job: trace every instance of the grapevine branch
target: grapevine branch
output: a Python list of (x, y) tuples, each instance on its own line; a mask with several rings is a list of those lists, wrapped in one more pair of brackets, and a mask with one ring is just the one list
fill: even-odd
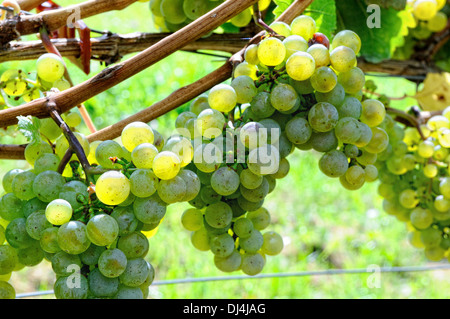
[[(119, 64), (107, 68), (92, 78), (62, 92), (56, 94), (51, 97), (62, 113), (77, 105), (122, 82), (175, 52), (188, 44), (220, 26), (231, 18), (244, 10), (259, 0), (248, 0), (238, 1), (228, 0), (223, 3), (211, 11), (192, 23), (158, 42), (147, 49)], [(49, 116), (45, 107), (47, 102), (47, 98), (40, 98), (20, 106), (0, 111), (0, 127), (13, 125), (17, 123), (17, 116), (22, 115), (32, 115), (40, 118)]]
[(30, 11), (38, 6), (47, 0), (17, 0), (18, 4), (19, 4), (21, 9), (25, 11)]

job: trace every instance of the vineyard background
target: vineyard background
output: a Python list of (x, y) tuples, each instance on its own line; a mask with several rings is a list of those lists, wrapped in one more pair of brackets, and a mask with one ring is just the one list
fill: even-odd
[[(422, 252), (408, 244), (406, 226), (382, 210), (381, 199), (377, 194), (376, 184), (366, 184), (361, 191), (352, 192), (344, 190), (337, 180), (332, 180), (321, 174), (317, 166), (318, 153), (297, 151), (290, 158), (292, 173), (278, 183), (276, 188), (269, 196), (265, 205), (275, 218), (273, 228), (284, 236), (285, 248), (280, 255), (268, 261), (263, 274), (338, 268), (365, 268), (370, 265), (377, 265), (381, 267), (429, 265)], [(352, 275), (295, 277), (169, 285), (151, 285), (149, 298), (448, 298), (448, 272), (442, 270), (433, 272), (391, 273), (381, 274), (381, 288), (369, 288), (367, 280), (371, 273)], [(87, 101), (85, 105), (98, 129), (118, 121), (164, 98), (176, 89), (191, 83), (222, 65), (225, 59), (184, 52), (177, 52), (117, 86)], [(189, 244), (189, 233), (181, 228), (180, 217), (187, 204), (178, 204), (169, 205), (166, 216), (156, 235), (150, 239), (150, 251), (146, 258), (156, 269), (156, 281), (173, 279), (224, 276), (213, 266), (211, 254), (199, 252)], [(138, 2), (120, 12), (112, 11), (84, 20), (92, 29), (107, 30), (120, 33), (143, 32), (155, 32), (147, 3)], [(13, 273), (11, 282), (19, 294), (32, 291), (51, 290), (55, 279), (49, 262), (45, 261), (38, 266)], [(400, 78), (369, 77), (379, 86), (379, 92), (395, 97), (415, 94), (415, 84)], [(185, 105), (152, 122), (153, 126), (166, 136), (173, 130), (176, 116), (188, 107)], [(87, 76), (72, 65), (68, 66), (74, 83), (81, 83), (104, 68), (93, 61), (91, 75)], [(11, 68), (34, 70), (34, 61), (0, 63), (0, 73)], [(0, 178), (13, 167), (28, 167), (25, 161), (0, 160)], [(0, 144), (18, 144), (26, 142), (20, 134), (16, 138), (0, 137)], [(404, 109), (416, 103), (412, 98), (393, 102), (392, 106)], [(60, 0), (58, 4), (65, 6), (78, 1)], [(87, 128), (81, 128), (88, 134)]]

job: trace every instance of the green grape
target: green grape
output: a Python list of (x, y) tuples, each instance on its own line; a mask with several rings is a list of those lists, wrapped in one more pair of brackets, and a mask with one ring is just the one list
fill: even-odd
[(234, 250), (231, 254), (225, 257), (221, 257), (216, 255), (214, 257), (214, 263), (216, 267), (220, 270), (224, 272), (232, 272), (238, 270), (241, 264), (242, 259), (241, 255), (238, 251)]
[(178, 115), (175, 121), (175, 126), (178, 130), (179, 129), (185, 128), (187, 121), (191, 119), (195, 119), (197, 118), (197, 114), (194, 113), (189, 111), (184, 111)]
[(12, 247), (7, 245), (0, 245), (0, 275), (4, 275), (12, 272), (16, 267), (17, 262), (18, 262), (16, 250)]
[(286, 49), (282, 41), (274, 37), (270, 37), (261, 41), (258, 46), (258, 58), (261, 64), (268, 66), (276, 66), (280, 64), (284, 61), (286, 54)]
[(242, 255), (242, 257), (241, 268), (242, 272), (250, 276), (252, 276), (256, 275), (261, 272), (264, 267), (265, 263), (265, 260), (263, 256), (259, 253), (246, 253)]
[(46, 53), (41, 55), (36, 62), (36, 69), (38, 77), (47, 82), (53, 83), (57, 80), (61, 79), (64, 74), (66, 66), (62, 58), (55, 54), (51, 53)]
[(73, 112), (63, 113), (63, 119), (69, 127), (76, 127), (81, 124), (82, 120), (82, 118), (80, 115), (80, 114)]
[(179, 172), (181, 168), (181, 161), (179, 157), (175, 153), (168, 151), (163, 151), (156, 155), (153, 161), (153, 171), (157, 177), (163, 180), (173, 179)]
[(131, 174), (129, 179), (130, 181), (130, 189), (131, 193), (137, 197), (142, 197), (140, 198), (148, 197), (154, 194), (158, 188), (159, 180), (153, 172), (152, 170), (146, 169), (137, 169)]
[(71, 86), (70, 82), (63, 78), (59, 78), (61, 79), (54, 81), (52, 87), (56, 88), (60, 91), (63, 91), (69, 89)]
[(237, 103), (241, 103), (242, 104), (246, 103), (250, 103), (257, 93), (257, 91), (256, 87), (252, 78), (246, 75), (243, 75), (236, 77), (232, 80), (231, 85), (235, 91), (237, 96)]
[(78, 276), (79, 280), (75, 286), (69, 277), (59, 277), (56, 281), (53, 288), (56, 299), (87, 299), (89, 291), (88, 282), (86, 277), (82, 276)]
[(0, 217), (8, 221), (11, 221), (17, 218), (24, 217), (24, 216), (21, 209), (22, 209), (23, 201), (17, 197), (17, 196), (12, 193), (6, 193), (8, 194), (3, 195), (0, 201)]
[(314, 93), (314, 88), (313, 88), (309, 79), (302, 81), (297, 81), (291, 78), (289, 78), (289, 82), (288, 83), (294, 88), (297, 93), (301, 95), (305, 95), (309, 94)]
[(349, 167), (344, 175), (346, 180), (350, 185), (355, 186), (363, 184), (365, 181), (365, 172), (363, 168), (358, 165), (354, 165)]
[(103, 203), (107, 205), (117, 205), (125, 201), (129, 195), (131, 186), (130, 187), (130, 182), (126, 176), (122, 173), (118, 171), (109, 171), (104, 173), (98, 178), (95, 189), (98, 199)]
[(62, 130), (60, 128), (52, 118), (42, 118), (44, 119), (40, 119), (40, 125), (39, 129), (42, 135), (43, 135), (47, 138), (52, 141), (56, 140), (62, 134)]
[(247, 214), (247, 218), (252, 221), (253, 225), (254, 228), (260, 231), (267, 228), (270, 224), (271, 220), (271, 217), (269, 212), (266, 208), (262, 207), (259, 208), (253, 211), (249, 211)]
[(73, 210), (76, 210), (80, 208), (88, 201), (89, 195), (86, 184), (82, 182), (77, 180), (73, 180), (63, 185), (63, 186), (59, 194), (59, 198), (65, 200), (69, 202)]
[(182, 178), (176, 175), (174, 178), (167, 180), (161, 180), (158, 186), (157, 192), (159, 197), (168, 204), (179, 202), (183, 199), (186, 193), (186, 184)]
[(168, 22), (172, 24), (180, 24), (186, 21), (187, 17), (183, 9), (183, 1), (185, 0), (161, 0), (160, 9), (161, 14), (165, 19)]
[(199, 178), (196, 173), (192, 171), (187, 169), (182, 169), (178, 175), (181, 179), (182, 178), (186, 185), (186, 192), (184, 196), (181, 200), (183, 202), (188, 202), (194, 199), (199, 194), (201, 186), (201, 183)]
[(207, 1), (199, 0), (184, 0), (183, 3), (183, 10), (188, 19), (195, 20), (200, 17), (207, 13), (209, 10), (209, 5)]
[(0, 281), (0, 299), (16, 299), (16, 293), (14, 287), (9, 283), (5, 281)]
[(205, 173), (211, 173), (218, 169), (221, 164), (222, 164), (223, 160), (223, 154), (219, 147), (212, 143), (208, 144), (203, 144), (197, 147), (194, 152), (194, 163), (197, 169)]
[(3, 188), (6, 193), (11, 193), (12, 191), (12, 182), (15, 176), (20, 173), (24, 171), (25, 170), (14, 168), (16, 169), (12, 169), (6, 172), (7, 173), (3, 176), (2, 183)]
[[(65, 154), (69, 148), (69, 143), (66, 138), (62, 135), (56, 140), (55, 147), (55, 153), (62, 159)], [(74, 132), (74, 134), (78, 141), (81, 145), (85, 154), (89, 154), (90, 150), (90, 147), (89, 142), (86, 137), (86, 136), (78, 132)], [(77, 159), (77, 156), (74, 154), (71, 159)]]
[(240, 179), (239, 174), (229, 167), (225, 166), (220, 168), (212, 174), (211, 179), (211, 185), (214, 190), (219, 194), (223, 196), (227, 196), (233, 194), (239, 187), (240, 183)]
[(344, 146), (344, 153), (347, 157), (352, 158), (356, 158), (358, 155), (359, 157), (359, 149), (356, 145), (348, 144)]
[(12, 191), (19, 199), (24, 200), (29, 200), (35, 197), (37, 195), (33, 191), (33, 183), (36, 177), (36, 176), (31, 170), (27, 170), (20, 173), (15, 176), (12, 182)]
[(70, 266), (75, 265), (81, 268), (82, 264), (79, 255), (70, 254), (63, 251), (59, 251), (55, 253), (51, 259), (51, 263), (52, 269), (55, 273), (56, 275), (61, 276), (67, 276), (71, 275), (72, 271)]
[(428, 120), (426, 125), (430, 130), (434, 130), (436, 131), (443, 127), (445, 128), (449, 128), (450, 124), (450, 121), (445, 116), (441, 115), (434, 115)]
[(362, 102), (361, 122), (365, 123), (370, 127), (375, 127), (381, 124), (386, 116), (386, 112), (384, 104), (377, 100), (369, 99)]
[(254, 228), (254, 226), (251, 219), (247, 218), (239, 218), (234, 222), (233, 226), (233, 230), (234, 234), (240, 238), (245, 238), (250, 236)]
[(143, 258), (147, 253), (149, 249), (149, 243), (147, 238), (140, 232), (136, 231), (121, 237), (118, 242), (118, 247), (125, 255), (128, 259), (135, 258)]
[(4, 243), (6, 239), (5, 234), (5, 229), (1, 224), (0, 227), (0, 245), (4, 245), (2, 244)]
[(227, 84), (220, 84), (213, 87), (210, 91), (208, 97), (208, 103), (212, 109), (225, 113), (227, 113), (234, 109), (236, 105), (237, 101), (237, 96), (236, 92), (233, 87)]
[(439, 246), (442, 240), (442, 231), (431, 227), (421, 230), (420, 231), (420, 237), (421, 241), (426, 248), (429, 247), (435, 247)]
[(261, 248), (262, 252), (267, 255), (271, 256), (278, 255), (282, 250), (284, 246), (283, 240), (281, 236), (277, 233), (273, 231), (268, 231), (263, 234), (263, 244)]
[(226, 257), (232, 254), (235, 249), (235, 243), (233, 237), (228, 234), (229, 233), (225, 233), (214, 237), (210, 239), (210, 249), (215, 256), (224, 257)]
[(119, 226), (117, 222), (114, 218), (109, 215), (105, 214), (99, 214), (92, 217), (89, 221), (86, 226), (86, 230), (87, 236), (92, 243), (97, 246), (107, 246), (111, 244), (115, 241), (118, 236), (119, 232)]
[(353, 67), (348, 71), (339, 73), (338, 80), (338, 82), (342, 85), (345, 90), (346, 93), (351, 95), (356, 94), (363, 89), (363, 88), (365, 84), (365, 75), (363, 71), (359, 68), (357, 67)]
[(431, 19), (437, 14), (438, 10), (437, 2), (434, 0), (418, 0), (414, 3), (413, 8), (413, 14), (417, 19), (426, 21)]
[(253, 202), (249, 201), (242, 196), (241, 196), (237, 198), (237, 203), (240, 208), (245, 211), (254, 211), (260, 208), (261, 208), (264, 203), (264, 199), (259, 202)]
[(208, 102), (208, 96), (209, 95), (203, 94), (193, 99), (189, 107), (189, 111), (193, 113), (198, 116), (203, 110), (210, 108)]
[(423, 172), (426, 177), (430, 178), (434, 178), (438, 173), (438, 167), (434, 164), (428, 164), (423, 167)]
[[(340, 118), (347, 117), (352, 117), (358, 120), (361, 116), (362, 110), (362, 106), (361, 102), (357, 99), (351, 96), (345, 96), (345, 93), (344, 95), (345, 97), (340, 105), (336, 107)], [(337, 105), (335, 104), (334, 104), (329, 101), (330, 104)], [(337, 86), (341, 85), (339, 84), (339, 82)]]
[(240, 238), (239, 240), (239, 244), (240, 248), (244, 250), (247, 253), (255, 253), (260, 250), (263, 244), (264, 239), (262, 234), (259, 230), (255, 229), (254, 228), (251, 232), (250, 236), (244, 238)]
[(337, 150), (333, 150), (324, 154), (319, 161), (319, 167), (322, 172), (329, 177), (336, 178), (334, 177), (339, 177), (344, 175), (348, 168), (348, 160), (343, 152)]
[(295, 53), (300, 51), (301, 52), (307, 52), (308, 48), (308, 42), (302, 37), (298, 35), (291, 35), (286, 37), (283, 41), (283, 43), (286, 49), (286, 54), (285, 59), (287, 62), (287, 59)]
[(247, 169), (243, 169), (245, 170), (242, 170), (239, 176), (240, 178), (240, 183), (245, 187), (248, 189), (252, 189), (256, 188), (261, 185), (263, 181), (263, 177), (260, 175), (254, 174), (251, 170)]
[(286, 70), (288, 74), (293, 80), (300, 81), (304, 81), (310, 78), (313, 74), (316, 68), (316, 63), (312, 55), (306, 52), (299, 51), (294, 53), (287, 59), (286, 64)]
[(365, 166), (371, 164), (375, 164), (375, 163), (377, 159), (377, 154), (375, 153), (371, 153), (366, 150), (362, 149), (364, 150), (361, 150), (361, 155), (360, 155), (356, 158), (358, 162), (360, 164)]
[(110, 159), (115, 157), (120, 158), (122, 157), (123, 150), (120, 144), (112, 140), (107, 140), (102, 142), (95, 148), (95, 156), (97, 163), (103, 167), (112, 169), (117, 168), (121, 168), (121, 164), (116, 164)]
[(258, 45), (256, 44), (251, 44), (245, 49), (244, 56), (245, 61), (248, 63), (256, 66), (256, 65), (260, 64), (260, 62), (258, 56)]
[(226, 122), (224, 115), (220, 112), (214, 109), (206, 109), (201, 112), (198, 116), (196, 125), (198, 130), (204, 138), (212, 138), (222, 135), (223, 128)]
[(89, 290), (94, 296), (99, 297), (112, 297), (116, 295), (118, 291), (119, 287), (119, 278), (109, 278), (102, 275), (99, 269), (95, 268), (90, 272), (88, 276), (89, 286)]
[(435, 146), (433, 142), (429, 140), (426, 140), (419, 143), (417, 149), (417, 153), (420, 157), (425, 158), (429, 158), (433, 156)]
[(427, 27), (430, 31), (435, 32), (440, 32), (445, 29), (446, 25), (447, 25), (448, 19), (447, 15), (443, 12), (439, 11), (429, 20), (427, 22)]
[(42, 154), (49, 153), (53, 154), (53, 149), (48, 143), (41, 141), (39, 142), (30, 143), (25, 147), (24, 154), (25, 158), (28, 163), (32, 165), (34, 165), (35, 162), (38, 157)]
[(328, 49), (325, 45), (317, 43), (312, 45), (308, 48), (306, 52), (310, 54), (314, 59), (316, 64), (316, 68), (318, 68), (330, 65), (331, 61), (330, 60), (330, 53)]
[(343, 175), (338, 178), (341, 185), (341, 186), (348, 190), (354, 191), (359, 189), (363, 186), (365, 182), (364, 178), (359, 179), (353, 184), (349, 183), (347, 177), (346, 179), (346, 174)]
[(119, 289), (117, 293), (114, 297), (113, 299), (136, 299), (134, 300), (140, 299), (144, 299), (143, 293), (141, 289), (138, 287), (131, 287), (121, 284), (120, 283), (119, 288)]
[[(236, 78), (242, 76), (246, 76), (250, 77), (254, 81), (258, 80), (258, 67), (255, 65), (251, 64), (246, 61), (244, 61), (235, 66), (233, 74), (235, 79)], [(235, 85), (232, 87), (236, 89)]]
[(333, 70), (327, 66), (323, 66), (316, 69), (310, 79), (312, 85), (315, 90), (322, 93), (326, 93), (331, 91), (332, 90), (333, 90), (337, 83), (337, 77)]
[(335, 128), (335, 134), (339, 141), (345, 144), (354, 144), (359, 140), (361, 136), (361, 132), (359, 128), (359, 121), (352, 117), (344, 117), (340, 118)]
[(267, 131), (267, 143), (277, 146), (278, 143), (280, 138), (281, 132), (281, 128), (277, 121), (276, 120), (270, 118), (266, 118), (259, 121), (259, 122)]
[(40, 240), (42, 231), (46, 229), (47, 228), (52, 227), (52, 225), (47, 219), (44, 211), (37, 211), (30, 214), (26, 220), (26, 228), (27, 232), (33, 239)]
[(442, 195), (438, 195), (434, 200), (433, 205), (434, 203), (434, 208), (440, 212), (444, 213), (450, 210), (450, 200), (449, 200)]
[(70, 221), (60, 226), (57, 237), (58, 244), (62, 250), (70, 254), (79, 254), (87, 250), (91, 243), (87, 235), (86, 225), (81, 222), (77, 221)]
[(57, 172), (53, 171), (45, 171), (40, 173), (35, 177), (32, 188), (34, 193), (38, 199), (44, 202), (50, 202), (58, 198), (61, 191), (65, 183), (65, 180), (63, 176)]
[(261, 185), (257, 187), (252, 189), (248, 189), (243, 186), (242, 184), (240, 187), (240, 192), (243, 197), (249, 201), (254, 202), (259, 202), (264, 199), (267, 195), (269, 190), (269, 185), (266, 179), (263, 178)]
[(16, 218), (8, 224), (5, 230), (5, 237), (10, 246), (19, 249), (26, 248), (32, 245), (35, 241), (28, 233), (26, 229), (26, 218)]
[(125, 271), (118, 277), (121, 283), (129, 287), (137, 287), (143, 284), (149, 275), (150, 269), (147, 262), (142, 258), (135, 258), (131, 259), (128, 259)]
[(255, 149), (256, 147), (266, 145), (268, 140), (267, 129), (263, 125), (258, 122), (248, 122), (240, 129), (239, 134), (239, 140), (246, 148), (251, 149)]
[(355, 143), (356, 146), (360, 148), (365, 147), (371, 140), (373, 136), (373, 132), (372, 130), (367, 124), (360, 122), (359, 125), (359, 129), (361, 133), (361, 135), (359, 139)]
[(57, 171), (60, 161), (59, 157), (56, 155), (52, 153), (46, 153), (39, 155), (34, 163), (34, 172), (35, 174), (39, 174), (43, 172), (48, 170), (53, 171)]
[(277, 172), (271, 175), (273, 178), (277, 179), (281, 179), (286, 177), (290, 170), (290, 165), (289, 161), (285, 158), (282, 158), (280, 161), (279, 168)]
[(206, 251), (210, 250), (210, 243), (209, 236), (207, 230), (203, 227), (200, 229), (192, 232), (191, 235), (190, 239), (193, 246), (197, 249), (201, 251)]
[(100, 256), (98, 262), (98, 268), (102, 275), (109, 278), (114, 278), (118, 277), (125, 271), (127, 263), (127, 258), (123, 252), (117, 248), (113, 248), (115, 249), (105, 250)]
[(57, 251), (62, 251), (58, 244), (57, 238), (58, 228), (54, 227), (50, 227), (52, 228), (47, 228), (42, 231), (40, 235), (40, 245), (43, 251), (53, 254), (59, 252)]
[(270, 100), (271, 104), (276, 110), (281, 111), (288, 111), (299, 105), (300, 101), (299, 97), (294, 88), (288, 84), (282, 83), (278, 83), (273, 89), (270, 96)]
[(437, 262), (443, 259), (445, 255), (446, 251), (440, 247), (426, 247), (424, 251), (425, 255), (428, 260)]
[(221, 201), (213, 203), (206, 208), (205, 213), (205, 221), (211, 226), (215, 228), (223, 228), (227, 226), (231, 222), (233, 215), (232, 209), (229, 205)]
[(316, 33), (316, 23), (314, 19), (310, 17), (305, 15), (301, 15), (301, 16), (296, 17), (292, 22), (290, 26), (291, 28), (291, 33), (297, 35), (301, 36), (307, 41), (313, 37), (314, 33)]
[(153, 143), (155, 137), (152, 128), (148, 124), (141, 122), (132, 122), (124, 127), (121, 134), (121, 140), (124, 147), (130, 152), (132, 152), (134, 148), (140, 144), (145, 143)]
[(275, 173), (278, 170), (280, 158), (280, 154), (278, 150), (275, 146), (269, 144), (264, 146), (256, 148), (250, 151), (247, 160), (247, 165), (250, 170), (255, 174), (260, 175), (267, 175)]
[(164, 147), (163, 146), (163, 151), (170, 151), (176, 154), (180, 160), (180, 166), (185, 167), (190, 164), (193, 158), (194, 149), (192, 144), (190, 140), (185, 137), (181, 136), (171, 136), (168, 140)]
[(365, 150), (370, 153), (379, 153), (386, 149), (389, 143), (389, 138), (388, 134), (384, 130), (379, 127), (374, 127), (376, 128), (371, 128), (372, 132), (372, 138), (369, 143), (365, 146)]
[(421, 232), (419, 231), (414, 230), (408, 233), (408, 239), (411, 245), (415, 247), (416, 248), (421, 249), (425, 247), (420, 238)]
[(119, 227), (119, 236), (123, 236), (135, 231), (138, 225), (138, 220), (135, 215), (133, 211), (132, 205), (124, 207), (115, 207), (111, 215), (116, 221)]
[(327, 132), (332, 130), (336, 125), (339, 119), (339, 115), (337, 110), (334, 106), (329, 103), (325, 102), (319, 102), (313, 106), (310, 110), (308, 114), (308, 120), (310, 125), (313, 130), (320, 132)]
[(271, 94), (267, 92), (258, 92), (254, 97), (250, 103), (250, 107), (253, 113), (256, 116), (260, 118), (266, 118), (272, 116), (276, 110), (275, 109), (272, 105), (270, 100)]
[(150, 9), (153, 15), (157, 16), (162, 17), (161, 8), (161, 1), (163, 0), (150, 0), (149, 5), (150, 3)]
[(153, 196), (145, 198), (136, 198), (135, 202), (133, 203), (133, 207), (134, 213), (137, 219), (145, 224), (149, 224), (158, 223), (164, 216), (166, 212), (166, 203), (164, 202), (155, 194)]
[(187, 230), (190, 231), (194, 231), (198, 230), (202, 227), (203, 223), (203, 213), (199, 209), (193, 208), (187, 208), (183, 213), (181, 219), (182, 226)]
[(378, 179), (378, 170), (375, 165), (369, 164), (364, 168), (365, 174), (365, 181), (368, 182), (372, 182)]
[(430, 210), (428, 209), (424, 209), (420, 207), (415, 207), (411, 212), (410, 218), (411, 222), (412, 225), (418, 229), (425, 229), (429, 227), (432, 224), (433, 220), (433, 216)]
[(361, 48), (361, 40), (359, 36), (354, 32), (350, 30), (345, 30), (338, 32), (334, 37), (331, 44), (331, 45), (334, 49), (340, 46), (344, 46), (348, 47), (353, 50), (356, 54), (358, 54)]
[(275, 21), (270, 24), (269, 27), (278, 34), (285, 37), (285, 38), (290, 36), (291, 34), (291, 30), (290, 26), (286, 23), (281, 21)]
[(247, 8), (247, 9), (243, 11), (237, 15), (230, 19), (231, 24), (232, 24), (237, 27), (244, 27), (248, 25), (252, 19), (252, 13), (251, 8)]
[(346, 72), (352, 69), (357, 63), (356, 56), (355, 52), (351, 49), (345, 46), (339, 46), (331, 51), (330, 56), (331, 65), (336, 71), (341, 72)]

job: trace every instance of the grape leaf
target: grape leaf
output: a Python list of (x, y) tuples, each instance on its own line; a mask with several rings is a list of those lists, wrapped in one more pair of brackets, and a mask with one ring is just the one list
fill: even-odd
[(374, 4), (378, 5), (383, 8), (392, 8), (396, 10), (401, 10), (405, 9), (407, 2), (407, 0), (365, 0), (366, 4), (369, 5)]
[(336, 5), (335, 0), (316, 0), (311, 3), (311, 5), (305, 10), (305, 14), (312, 17), (316, 22), (317, 27), (317, 31), (323, 33), (330, 38), (336, 29), (337, 25)]
[(31, 143), (41, 142), (41, 137), (39, 129), (40, 127), (40, 122), (38, 118), (30, 116), (19, 116), (17, 117), (18, 121), (17, 128), (25, 137)]
[(450, 105), (450, 73), (431, 73), (431, 72), (427, 74), (426, 78), (423, 83), (424, 85), (422, 89), (414, 96), (423, 110), (429, 111), (433, 111), (442, 110)]
[(278, 17), (292, 4), (294, 0), (274, 0), (273, 2), (277, 5), (275, 9), (273, 10), (273, 14), (277, 17)]
[(380, 8), (381, 28), (369, 28), (367, 24), (368, 19), (372, 13), (368, 12), (364, 0), (347, 0), (345, 1), (337, 1), (336, 4), (338, 19), (338, 29), (341, 30), (347, 29), (352, 30), (360, 36), (362, 42), (361, 55), (365, 57), (369, 62), (378, 63), (391, 57), (397, 47), (401, 47), (405, 42), (405, 37), (408, 33), (408, 26), (410, 22), (410, 15), (391, 9), (386, 9)]

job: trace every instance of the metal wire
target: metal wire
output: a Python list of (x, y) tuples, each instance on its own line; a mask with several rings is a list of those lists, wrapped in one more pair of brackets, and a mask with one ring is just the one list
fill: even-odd
[[(416, 272), (420, 272), (442, 270), (450, 270), (450, 264), (440, 264), (432, 266), (414, 266), (392, 267), (373, 267), (377, 265), (368, 266), (367, 268), (353, 269), (333, 269), (313, 271), (308, 271), (285, 273), (265, 274), (261, 274), (253, 276), (247, 276), (243, 275), (239, 276), (225, 276), (209, 277), (191, 278), (167, 280), (156, 281), (152, 283), (152, 286), (157, 286), (175, 284), (182, 284), (217, 281), (238, 280), (261, 279), (271, 278), (290, 277), (321, 276), (358, 274), (367, 273), (393, 273)], [(45, 291), (42, 291), (18, 294), (16, 295), (16, 299), (40, 296), (53, 294), (53, 290), (49, 290)]]

